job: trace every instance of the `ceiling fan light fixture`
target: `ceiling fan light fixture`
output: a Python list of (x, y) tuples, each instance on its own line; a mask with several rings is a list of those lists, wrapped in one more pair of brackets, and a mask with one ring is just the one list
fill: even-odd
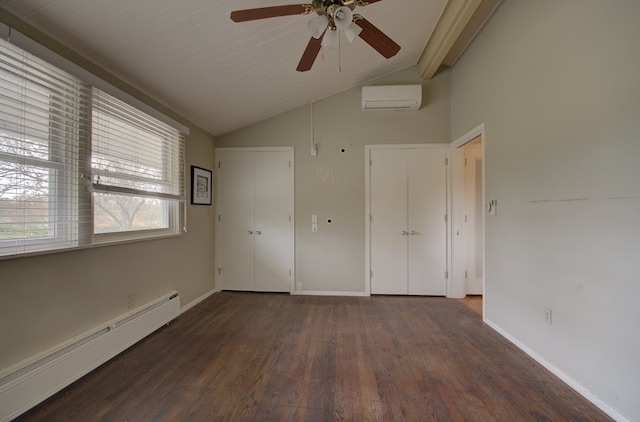
[(336, 48), (336, 50), (339, 46), (339, 42), (338, 31), (334, 28), (329, 28), (326, 32), (323, 38), (321, 45), (326, 48)]
[(363, 29), (363, 28), (359, 26), (354, 23), (353, 23), (342, 31), (344, 32), (344, 33), (349, 43), (351, 43), (359, 36)]
[(309, 31), (314, 38), (319, 39), (325, 31), (329, 24), (329, 18), (325, 15), (320, 15), (315, 17), (308, 21), (308, 27)]
[(349, 27), (353, 22), (353, 13), (351, 9), (346, 6), (342, 6), (335, 10), (333, 17), (336, 27), (343, 30)]

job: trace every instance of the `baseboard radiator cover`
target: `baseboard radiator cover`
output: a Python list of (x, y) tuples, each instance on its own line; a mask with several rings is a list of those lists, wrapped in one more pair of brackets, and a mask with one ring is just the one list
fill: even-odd
[(56, 346), (32, 358), (4, 371), (0, 375), (0, 421), (8, 421), (22, 414), (122, 352), (175, 318), (180, 314), (180, 296), (176, 290), (149, 303)]

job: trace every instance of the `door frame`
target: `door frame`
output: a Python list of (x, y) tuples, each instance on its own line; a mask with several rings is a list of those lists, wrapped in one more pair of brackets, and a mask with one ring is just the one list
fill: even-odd
[(288, 253), (291, 265), (291, 280), (289, 293), (292, 294), (295, 290), (296, 272), (295, 265), (295, 180), (294, 147), (221, 147), (215, 148), (215, 168), (213, 172), (215, 181), (216, 188), (214, 192), (214, 236), (215, 240), (214, 257), (215, 268), (214, 275), (214, 291), (221, 292), (221, 286), (219, 280), (219, 273), (221, 269), (221, 264), (219, 254), (221, 242), (220, 232), (217, 228), (220, 216), (219, 209), (220, 177), (216, 177), (216, 172), (220, 170), (219, 152), (232, 152), (236, 151), (259, 152), (288, 152), (290, 161), (289, 172), (289, 201), (288, 208), (290, 213), (291, 221), (289, 233), (290, 241), (290, 249)]
[[(370, 196), (371, 188), (371, 150), (381, 150), (409, 148), (414, 149), (441, 148), (445, 149), (446, 159), (450, 161), (450, 143), (432, 143), (430, 144), (393, 144), (365, 145), (365, 244), (365, 287), (364, 291), (366, 296), (371, 296), (371, 239), (370, 235), (371, 225), (371, 200)], [(450, 224), (450, 218), (447, 222), (446, 257), (445, 271), (450, 274), (450, 254), (451, 236), (449, 228)], [(446, 201), (447, 215), (450, 215), (450, 172), (447, 170), (447, 185), (446, 187), (447, 197)], [(451, 277), (446, 279), (447, 285), (447, 298), (449, 296)]]
[[(452, 185), (451, 197), (452, 201), (452, 215), (451, 236), (452, 242), (451, 249), (452, 263), (451, 274), (453, 292), (451, 297), (461, 298), (466, 296), (464, 275), (465, 267), (465, 260), (464, 239), (460, 237), (459, 233), (463, 233), (465, 208), (464, 199), (464, 153), (462, 147), (480, 136), (483, 138), (481, 147), (483, 163), (482, 170), (482, 202), (486, 205), (486, 134), (484, 122), (470, 131), (458, 138), (450, 144), (451, 150), (451, 164), (450, 168)], [(484, 236), (482, 244), (483, 250), (483, 285), (482, 289), (483, 301), (483, 320), (486, 314), (487, 292), (486, 244), (487, 234), (487, 216), (483, 207), (483, 222)]]

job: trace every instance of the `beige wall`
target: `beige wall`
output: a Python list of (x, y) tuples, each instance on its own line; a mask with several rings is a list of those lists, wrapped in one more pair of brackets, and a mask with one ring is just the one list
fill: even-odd
[[(134, 295), (137, 307), (172, 290), (180, 291), (183, 306), (203, 296), (214, 288), (214, 237), (213, 206), (188, 206), (187, 212), (189, 232), (181, 236), (78, 251), (55, 253), (23, 258), (0, 260), (0, 371), (128, 311), (128, 295)], [(214, 140), (210, 135), (190, 124), (191, 133), (186, 140), (186, 164), (209, 168), (214, 167)], [(19, 30), (75, 61), (75, 56), (28, 27), (20, 26)], [(122, 83), (103, 73), (102, 77), (158, 108), (162, 107)], [(188, 125), (184, 120), (163, 109), (166, 113)]]
[[(221, 137), (215, 143), (220, 147), (294, 146), (295, 153), (296, 282), (302, 283), (302, 290), (328, 292), (364, 292), (365, 165), (364, 146), (368, 144), (419, 143), (438, 143), (450, 141), (450, 100), (449, 73), (442, 74), (429, 83), (421, 81), (415, 66), (376, 81), (374, 85), (423, 83), (424, 106), (416, 112), (361, 113), (361, 88), (356, 88), (316, 102), (314, 106), (315, 137), (318, 142), (318, 157), (311, 157), (311, 105), (305, 106)], [(317, 233), (311, 233), (311, 214), (318, 214), (319, 228)]]
[[(498, 199), (498, 215), (487, 219), (487, 319), (590, 392), (602, 403), (630, 420), (640, 420), (640, 363), (640, 308), (636, 302), (640, 292), (640, 164), (640, 48), (640, 3), (636, 0), (601, 1), (597, 0), (506, 0), (454, 69), (452, 79), (452, 134), (454, 139), (485, 122), (486, 174), (486, 200)], [(552, 326), (545, 325), (545, 306), (553, 310)]]

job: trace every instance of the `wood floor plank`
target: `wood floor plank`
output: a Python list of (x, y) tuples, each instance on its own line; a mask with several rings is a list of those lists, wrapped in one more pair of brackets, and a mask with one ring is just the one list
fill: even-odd
[(480, 316), (463, 302), (441, 298), (380, 296), (368, 297), (311, 297), (270, 294), (225, 292), (215, 294), (155, 333), (16, 420), (23, 421), (427, 421), (608, 421), (607, 416), (482, 322)]

